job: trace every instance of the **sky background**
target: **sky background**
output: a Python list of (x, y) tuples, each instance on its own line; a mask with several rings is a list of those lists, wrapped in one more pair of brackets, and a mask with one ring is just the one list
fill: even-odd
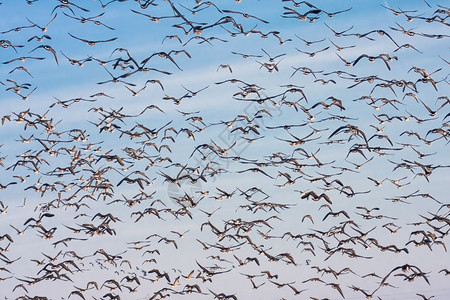
[[(321, 11), (306, 15), (317, 19), (298, 20), (285, 13), (294, 10), (302, 14), (314, 9), (306, 3), (287, 1), (230, 1), (218, 2), (172, 1), (173, 5), (188, 20), (205, 27), (231, 16), (243, 28), (241, 33), (230, 23), (208, 27), (198, 35), (173, 26), (182, 23), (167, 1), (152, 1), (144, 10), (137, 1), (113, 1), (104, 8), (99, 1), (59, 2), (61, 1), (3, 1), (0, 10), (5, 17), (1, 19), (0, 112), (4, 124), (0, 127), (1, 191), (1, 235), (8, 234), (14, 241), (2, 240), (0, 295), (6, 298), (45, 296), (51, 299), (82, 298), (72, 292), (95, 280), (100, 288), (82, 292), (84, 298), (103, 298), (110, 292), (124, 299), (147, 299), (168, 287), (171, 299), (213, 299), (215, 294), (235, 295), (240, 299), (343, 299), (330, 284), (339, 284), (346, 299), (366, 299), (363, 293), (350, 289), (356, 286), (381, 299), (420, 299), (417, 293), (436, 299), (449, 299), (448, 276), (438, 271), (449, 267), (450, 258), (444, 245), (448, 239), (448, 198), (449, 168), (448, 149), (448, 60), (448, 10), (441, 1), (310, 1)], [(221, 230), (231, 220), (249, 221), (265, 220), (269, 226), (258, 223), (245, 233), (231, 229), (230, 234), (244, 234), (272, 256), (290, 252), (297, 265), (286, 263), (286, 258), (271, 261), (246, 242), (227, 254), (214, 246), (235, 246), (247, 240), (220, 239), (204, 222), (209, 222)], [(93, 235), (70, 231), (85, 224), (101, 225), (98, 213), (115, 215), (120, 221), (108, 223), (116, 234)], [(327, 259), (323, 240), (333, 249), (341, 246), (338, 241), (359, 236), (361, 232), (373, 230), (361, 239), (344, 245), (364, 257), (354, 258), (338, 252)], [(29, 279), (45, 276), (44, 266), (55, 256), (54, 265), (61, 263), (71, 271), (55, 267), (72, 279), (41, 280), (31, 285)], [(349, 152), (356, 144), (364, 144), (364, 138), (336, 130), (348, 124), (360, 128), (372, 147), (382, 147), (380, 154), (375, 151)], [(207, 181), (168, 183), (162, 174), (186, 174), (188, 168), (198, 168)], [(249, 200), (287, 206), (283, 209), (249, 211), (245, 191), (257, 186), (268, 196), (257, 192)], [(219, 267), (228, 272), (210, 277), (212, 282), (185, 278), (193, 269), (195, 276), (201, 272), (200, 265), (210, 268)], [(26, 227), (28, 218), (37, 218), (48, 212), (52, 217), (42, 217), (42, 227), (56, 230), (51, 239), (40, 238), (39, 227)], [(409, 274), (395, 268), (406, 264), (419, 267), (431, 284), (419, 276), (409, 283), (400, 276)], [(129, 58), (123, 49), (139, 64), (151, 56), (145, 66), (154, 70), (123, 75), (138, 70), (135, 64), (115, 66), (115, 62)], [(191, 216), (170, 214), (184, 208), (175, 200), (189, 194), (198, 205), (186, 208)], [(306, 289), (297, 297), (287, 285), (280, 288), (260, 272), (266, 270), (278, 275), (276, 283), (291, 283), (298, 290)], [(379, 57), (371, 62), (365, 57), (347, 67), (339, 57), (351, 62), (364, 54), (370, 56), (385, 54), (397, 58), (385, 64)], [(314, 201), (302, 198), (302, 192), (325, 193), (333, 202), (328, 210), (325, 199)], [(141, 124), (152, 131), (160, 130), (155, 138), (143, 135), (132, 139), (126, 132), (143, 132), (134, 126)], [(408, 249), (408, 253), (385, 251), (374, 245), (365, 249), (371, 238), (381, 245)], [(26, 155), (38, 155), (39, 171), (16, 163), (28, 159)], [(429, 245), (416, 246), (410, 240), (421, 241), (424, 235), (411, 233), (422, 230), (436, 239)], [(353, 270), (338, 277), (316, 271), (315, 267)], [(230, 150), (221, 157), (206, 149), (194, 150), (203, 144)], [(411, 68), (425, 69), (437, 86), (417, 81), (424, 77)], [(121, 179), (143, 177), (151, 184), (141, 187)], [(86, 160), (75, 167), (75, 173), (57, 171), (72, 164), (75, 158)], [(198, 284), (203, 294), (186, 294), (187, 284)], [(331, 104), (330, 96), (340, 100), (345, 110), (333, 105), (327, 110), (320, 102)], [(346, 220), (354, 221), (333, 237), (319, 232), (336, 231)], [(393, 80), (415, 83), (416, 89), (393, 86)], [(240, 266), (234, 255), (241, 259), (257, 257), (259, 262)], [(129, 206), (126, 199), (137, 199), (143, 192), (153, 196)], [(108, 264), (99, 249), (121, 257)], [(104, 159), (101, 155), (116, 155), (124, 160), (124, 165)], [(238, 95), (254, 84), (259, 90), (245, 98)], [(308, 140), (297, 147), (290, 145), (291, 135)], [(18, 121), (21, 115), (33, 122), (41, 121), (37, 128)], [(176, 65), (169, 59), (152, 54), (172, 51), (187, 51), (170, 54)], [(111, 187), (104, 197), (97, 185), (100, 180)], [(168, 273), (170, 280), (156, 278), (153, 268)], [(159, 80), (163, 87), (151, 82), (135, 97), (131, 91), (142, 89), (148, 80)], [(426, 179), (420, 164), (436, 167)], [(377, 208), (368, 219), (358, 207)], [(105, 119), (112, 111), (123, 113), (123, 119)], [(110, 278), (122, 284), (121, 289), (108, 289)], [(147, 209), (159, 210), (160, 218), (153, 214), (137, 217)], [(329, 211), (344, 211), (350, 216), (326, 216)], [(43, 194), (34, 190), (47, 184), (55, 186)], [(296, 173), (292, 158), (306, 165)], [(140, 283), (124, 281), (124, 276), (138, 276)], [(39, 57), (43, 60), (8, 61), (22, 57)], [(347, 196), (341, 186), (350, 186), (356, 194)], [(85, 140), (75, 140), (74, 128), (83, 133)], [(303, 240), (290, 238), (284, 233), (303, 234)], [(158, 23), (130, 10), (160, 18)], [(290, 186), (281, 173), (288, 173), (295, 182)], [(357, 35), (379, 30), (393, 38), (373, 32), (359, 39)], [(220, 189), (234, 195), (219, 200)], [(177, 247), (160, 241), (161, 237), (176, 241)], [(67, 237), (83, 239), (53, 245)], [(93, 47), (71, 36), (97, 42)], [(354, 81), (370, 76), (376, 79), (370, 83)], [(106, 82), (112, 77), (123, 76), (120, 83)], [(267, 22), (225, 10), (247, 13)], [(271, 177), (247, 169), (258, 167)], [(393, 270), (385, 281), (391, 286), (380, 286), (380, 281)], [(416, 35), (410, 36), (397, 30), (402, 27)], [(390, 139), (376, 137), (378, 128)], [(258, 288), (243, 274), (258, 275), (253, 280)], [(304, 92), (290, 93), (290, 84)], [(206, 252), (199, 241), (213, 245)], [(410, 44), (417, 49), (400, 48), (396, 45)], [(204, 124), (188, 119), (200, 115)], [(368, 177), (385, 182), (378, 187)], [(443, 219), (424, 222), (435, 214)], [(348, 34), (338, 38), (331, 29)], [(193, 130), (195, 139), (190, 138), (184, 129)], [(308, 47), (301, 39), (318, 42)], [(44, 45), (51, 46), (56, 56), (44, 49)], [(46, 133), (44, 122), (55, 127)], [(31, 37), (51, 36), (41, 42)], [(128, 149), (144, 152), (134, 157)], [(278, 68), (270, 73), (263, 64)], [(170, 231), (187, 232), (183, 238)], [(404, 162), (413, 168), (395, 167)], [(161, 255), (143, 252), (158, 249)], [(338, 51), (332, 43), (348, 48)], [(292, 129), (272, 128), (289, 124)], [(180, 98), (187, 95), (177, 104), (170, 97)], [(327, 13), (349, 10), (329, 17)], [(381, 105), (386, 98), (395, 104)], [(369, 96), (379, 100), (371, 106)], [(375, 272), (380, 278), (363, 276)], [(404, 132), (417, 132), (421, 139)], [(146, 109), (153, 104), (162, 110)], [(315, 55), (301, 53), (323, 50)], [(39, 139), (52, 150), (46, 151)], [(13, 226), (25, 233), (19, 236)], [(73, 18), (97, 20), (84, 22)], [(109, 96), (91, 96), (102, 92)], [(303, 218), (310, 214), (314, 222)], [(443, 134), (430, 132), (439, 128)], [(15, 67), (24, 66), (29, 73)], [(72, 260), (80, 270), (66, 261)], [(420, 195), (430, 194), (435, 200)], [(77, 260), (72, 253), (84, 258)]]

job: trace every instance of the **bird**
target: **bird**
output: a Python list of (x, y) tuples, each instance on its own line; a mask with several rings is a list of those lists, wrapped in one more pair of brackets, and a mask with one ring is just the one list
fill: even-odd
[(313, 52), (309, 52), (301, 50), (297, 48), (295, 49), (299, 52), (306, 54), (310, 57), (314, 57), (317, 54), (321, 52), (323, 52), (329, 49), (329, 47), (326, 47), (324, 48)]
[(70, 33), (68, 33), (68, 35), (75, 39), (83, 42), (89, 45), (90, 46), (94, 46), (99, 43), (104, 43), (111, 42), (117, 40), (117, 37), (112, 38), (104, 40), (88, 40), (81, 38), (75, 36)]
[(301, 37), (299, 37), (299, 36), (295, 34), (296, 37), (305, 43), (305, 45), (309, 47), (310, 46), (316, 43), (319, 43), (325, 41), (325, 38), (323, 39), (311, 41), (306, 40)]
[(329, 40), (336, 49), (338, 51), (342, 51), (346, 49), (349, 49), (357, 47), (355, 46), (357, 45), (345, 46), (339, 46), (331, 40)]
[(56, 52), (51, 46), (47, 45), (42, 45), (38, 46), (32, 50), (31, 49), (30, 53), (40, 48), (41, 48), (52, 53), (54, 57), (57, 64), (59, 64), (58, 59), (56, 53)]
[(40, 29), (43, 32), (47, 32), (47, 30), (50, 24), (53, 23), (57, 16), (57, 12), (53, 17), (44, 27), (40, 26), (37, 24), (28, 19), (28, 17), (26, 17), (27, 21), (31, 23), (32, 25), (32, 27), (36, 27)]
[(218, 72), (220, 69), (228, 69), (230, 72), (231, 73), (233, 72), (231, 66), (227, 64), (220, 64), (218, 68), (217, 69)]
[(250, 18), (255, 19), (263, 23), (268, 24), (269, 24), (269, 22), (255, 16), (245, 13), (237, 11), (230, 10), (224, 9), (221, 11), (224, 13), (228, 13), (239, 14), (243, 16), (243, 17), (247, 19)]
[(329, 25), (324, 22), (324, 25), (333, 32), (336, 37), (340, 37), (344, 35), (344, 34), (352, 29), (353, 29), (354, 26), (353, 25), (349, 28), (345, 30), (341, 31), (340, 32), (336, 31), (329, 26)]
[(263, 55), (250, 54), (246, 54), (233, 51), (231, 51), (232, 54), (242, 56), (244, 59), (249, 58), (255, 57), (256, 58), (261, 58), (262, 56)]
[(275, 178), (269, 175), (265, 172), (262, 170), (258, 168), (250, 168), (248, 169), (237, 171), (237, 173), (242, 173), (250, 171), (254, 173), (261, 173), (266, 176), (272, 179), (273, 179)]
[(366, 54), (362, 54), (352, 62), (351, 61), (352, 66), (355, 66), (362, 58), (366, 58), (371, 62), (375, 61), (377, 59), (381, 59), (385, 64), (388, 70), (391, 70), (391, 68), (389, 64), (387, 59), (380, 55), (376, 56), (370, 56)]

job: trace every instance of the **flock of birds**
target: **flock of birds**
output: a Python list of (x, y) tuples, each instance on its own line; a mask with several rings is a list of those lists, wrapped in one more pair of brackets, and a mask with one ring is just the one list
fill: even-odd
[(450, 203), (448, 199), (450, 118), (448, 43), (450, 7), (425, 1), (402, 3), (414, 8), (393, 8), (385, 2), (376, 5), (383, 21), (375, 23), (362, 2), (329, 10), (330, 3), (284, 0), (276, 2), (238, 0), (234, 2), (147, 0), (76, 1), (68, 0), (25, 0), (0, 3), (5, 20), (0, 23), (2, 109), (1, 113), (0, 180), (0, 294), (7, 299), (337, 299), (449, 299), (450, 261), (446, 246), (450, 229)]

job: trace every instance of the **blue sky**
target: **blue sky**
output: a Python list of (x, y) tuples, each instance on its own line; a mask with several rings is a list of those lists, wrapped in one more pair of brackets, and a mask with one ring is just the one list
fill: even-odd
[[(448, 219), (447, 197), (448, 170), (448, 104), (448, 82), (448, 23), (428, 22), (424, 19), (438, 15), (439, 1), (399, 1), (310, 1), (322, 11), (314, 22), (282, 17), (292, 9), (304, 13), (312, 9), (304, 3), (296, 7), (293, 1), (243, 1), (200, 5), (195, 15), (188, 11), (198, 5), (193, 1), (172, 1), (176, 8), (190, 21), (211, 24), (231, 15), (247, 34), (230, 35), (236, 28), (229, 23), (205, 29), (198, 37), (210, 40), (202, 43), (173, 25), (182, 23), (180, 18), (162, 18), (174, 15), (168, 1), (158, 1), (143, 10), (136, 1), (112, 2), (103, 10), (99, 1), (69, 4), (72, 9), (56, 7), (61, 2), (40, 1), (29, 5), (24, 1), (3, 1), (0, 8), (4, 16), (0, 22), (1, 39), (14, 46), (2, 47), (0, 70), (1, 116), (11, 116), (0, 129), (1, 184), (14, 183), (1, 190), (1, 228), (14, 239), (0, 265), (10, 271), (1, 270), (0, 294), (12, 300), (23, 295), (67, 299), (71, 292), (93, 280), (101, 285), (110, 278), (120, 282), (126, 276), (140, 276), (141, 284), (128, 283), (137, 293), (128, 293), (128, 288), (109, 290), (108, 286), (83, 292), (85, 298), (104, 297), (109, 291), (126, 299), (143, 299), (166, 287), (180, 292), (189, 284), (199, 284), (204, 294), (183, 294), (184, 299), (213, 299), (213, 293), (235, 294), (240, 299), (294, 299), (293, 290), (287, 286), (279, 288), (265, 277), (254, 277), (258, 290), (243, 274), (260, 275), (265, 269), (280, 276), (272, 281), (291, 284), (299, 290), (306, 289), (297, 299), (320, 298), (341, 299), (341, 294), (330, 285), (339, 284), (346, 299), (365, 299), (363, 293), (351, 290), (354, 285), (384, 299), (418, 299), (417, 293), (447, 300), (449, 293), (447, 278), (440, 270), (447, 267), (448, 254), (440, 242), (449, 241), (431, 226), (443, 226), (440, 232), (448, 232), (448, 223), (435, 221), (412, 226), (434, 213)], [(356, 223), (361, 233), (373, 229), (366, 238), (376, 239), (381, 246), (395, 245), (409, 252), (396, 253), (374, 246), (366, 250), (360, 239), (344, 244), (366, 258), (352, 258), (338, 252), (327, 259), (322, 240), (306, 235), (339, 228), (346, 216), (329, 217), (325, 199), (316, 202), (300, 198), (307, 191), (326, 194), (332, 199), (331, 212), (345, 211), (356, 224), (345, 226), (344, 233), (321, 237), (333, 249), (344, 239), (357, 236)], [(198, 240), (211, 245), (238, 245), (231, 239), (221, 239), (202, 224), (209, 221), (220, 229), (230, 220), (238, 219), (246, 221), (267, 220), (271, 227), (258, 224), (245, 234), (273, 256), (290, 252), (298, 266), (280, 260), (272, 262), (247, 243), (226, 254), (213, 246), (206, 252)], [(63, 270), (73, 281), (41, 281), (31, 286), (22, 280), (46, 274), (32, 259), (48, 261), (42, 253), (53, 256), (61, 252), (54, 264), (73, 259), (83, 272)], [(143, 66), (161, 71), (137, 72), (121, 80), (134, 84), (102, 82), (136, 69), (113, 68), (118, 59), (128, 56), (117, 48), (126, 48), (137, 64), (158, 52), (187, 51), (170, 54), (174, 61), (155, 55)], [(101, 224), (96, 212), (111, 213), (122, 221), (110, 222), (117, 235), (92, 236), (69, 231), (86, 223)], [(418, 266), (431, 282), (430, 286), (419, 276), (409, 283), (396, 270), (387, 280), (392, 286), (378, 287), (382, 279), (362, 276), (373, 272), (382, 277), (403, 264)], [(175, 177), (184, 165), (208, 174), (215, 169), (223, 170), (196, 183), (181, 182), (179, 186), (166, 182), (162, 173)], [(29, 217), (38, 218), (50, 201), (56, 205), (47, 211), (55, 216), (42, 218), (44, 228), (56, 228), (52, 239), (39, 238), (39, 228), (28, 227), (20, 237), (10, 225), (22, 230)], [(197, 263), (207, 267), (219, 266), (230, 272), (212, 277), (212, 283), (180, 277), (178, 286), (171, 287), (176, 277), (201, 270)], [(348, 153), (365, 139), (342, 132), (332, 133), (347, 123), (364, 131), (371, 147), (387, 148), (381, 152)], [(287, 205), (288, 209), (248, 211), (249, 201), (242, 192), (253, 187), (261, 188), (269, 197), (256, 193), (252, 200)], [(173, 197), (181, 197), (187, 193), (199, 203), (188, 211), (193, 215), (173, 217), (166, 209), (181, 209)], [(16, 122), (20, 112), (30, 112), (28, 119), (52, 120), (54, 134)], [(209, 153), (204, 161), (196, 146), (214, 143), (224, 149), (231, 147), (224, 159)], [(37, 173), (26, 166), (12, 167), (25, 153), (44, 158)], [(120, 131), (135, 131), (138, 124), (153, 131), (162, 127), (156, 140), (143, 136), (133, 139)], [(103, 199), (92, 175), (102, 169), (104, 183), (111, 184), (112, 192)], [(419, 230), (438, 236), (431, 247), (415, 247), (411, 240), (421, 241), (422, 234), (410, 234)], [(112, 121), (114, 132), (100, 130), (111, 120), (101, 116), (114, 111), (130, 116)], [(56, 172), (70, 165), (75, 155), (89, 162), (76, 167), (77, 174)], [(115, 264), (100, 263), (105, 257), (95, 252), (100, 249), (123, 256)], [(313, 267), (340, 270), (348, 266), (355, 274), (343, 274), (338, 277), (316, 271)], [(410, 68), (424, 68), (438, 86), (415, 81), (423, 77)], [(142, 177), (153, 183), (142, 189), (121, 179)], [(156, 268), (169, 274), (171, 282), (163, 278), (154, 283), (155, 275), (144, 273)], [(126, 199), (136, 199), (142, 191), (153, 196), (133, 206), (125, 205)], [(395, 86), (394, 79), (416, 82), (416, 91)], [(240, 258), (257, 257), (260, 264), (239, 265), (233, 255)], [(283, 141), (312, 134), (308, 142), (295, 146)], [(37, 139), (60, 141), (53, 146), (54, 154), (44, 149)], [(136, 222), (139, 212), (151, 208), (161, 211), (161, 219), (150, 213)], [(124, 156), (125, 164), (101, 159), (102, 154)], [(43, 195), (33, 190), (40, 182), (55, 186)], [(258, 86), (257, 92), (250, 92), (247, 98), (239, 97), (249, 83)], [(380, 218), (364, 218), (362, 206), (379, 209), (372, 213)], [(7, 31), (34, 23), (42, 27), (55, 17), (45, 32), (36, 27)], [(86, 141), (72, 141), (74, 127), (84, 133)], [(337, 54), (347, 61), (354, 61), (363, 54), (376, 57), (372, 63), (366, 56), (346, 67)], [(304, 235), (303, 244), (284, 236), (285, 232)], [(426, 179), (419, 164), (437, 166)], [(159, 80), (164, 88), (151, 82), (135, 97), (127, 87), (136, 92), (150, 80)], [(144, 150), (143, 158), (127, 156), (128, 149)], [(45, 59), (6, 63), (12, 59), (31, 56)], [(66, 237), (85, 239), (68, 241), (68, 246), (51, 244)], [(93, 17), (107, 26), (72, 19)], [(247, 13), (270, 23), (263, 22), (224, 10)], [(340, 100), (345, 110), (331, 105), (330, 96)], [(295, 85), (305, 93), (289, 93), (287, 85)], [(271, 113), (247, 122), (263, 108)], [(356, 78), (375, 77), (352, 88)], [(293, 160), (304, 165), (303, 174), (295, 171)], [(397, 162), (413, 165), (414, 169), (394, 168)], [(383, 53), (395, 58), (385, 64), (378, 55)], [(162, 19), (157, 23), (130, 9)], [(397, 30), (400, 26), (417, 34), (411, 37)], [(40, 42), (29, 38), (46, 34), (51, 38)], [(53, 47), (58, 60), (43, 48), (44, 44)], [(159, 240), (163, 237), (176, 241), (178, 248)], [(97, 42), (93, 47), (69, 35)], [(221, 190), (234, 194), (229, 198), (218, 199)], [(258, 167), (273, 178), (247, 170)], [(396, 105), (380, 105), (384, 99), (397, 100)], [(142, 254), (149, 249), (159, 249), (161, 255)], [(291, 186), (281, 173), (288, 173), (295, 181)], [(347, 36), (336, 37), (331, 30), (346, 31)], [(79, 261), (69, 255), (71, 249), (84, 258)], [(446, 132), (447, 137), (428, 131), (439, 128)], [(397, 49), (397, 45), (411, 44), (419, 51), (409, 48)], [(378, 99), (372, 107), (362, 96)], [(205, 125), (187, 118), (200, 115)], [(157, 150), (147, 142), (171, 147)], [(64, 55), (84, 63), (74, 66)], [(351, 48), (338, 51), (331, 42)], [(424, 140), (409, 135), (404, 131), (417, 132)], [(318, 42), (308, 47), (300, 38)], [(179, 98), (187, 94), (178, 105), (168, 97)], [(359, 37), (373, 30), (389, 34), (393, 39), (375, 32)], [(193, 130), (195, 139), (191, 139), (183, 129)], [(384, 182), (379, 188), (367, 177)], [(326, 13), (349, 10), (329, 18)], [(431, 121), (417, 123), (411, 115)], [(272, 126), (297, 125), (287, 130)], [(0, 247), (8, 248), (8, 240), (2, 239)], [(163, 112), (154, 109), (142, 110), (156, 104)], [(263, 65), (278, 67), (270, 73)], [(273, 99), (260, 104), (257, 97)], [(187, 232), (183, 238), (170, 231)], [(31, 75), (14, 67), (25, 66)], [(23, 282), (28, 292), (15, 287)], [(179, 134), (167, 130), (165, 138), (164, 130), (172, 126)], [(158, 157), (169, 157), (171, 161), (156, 161)], [(443, 35), (440, 39), (418, 34)], [(308, 282), (316, 276), (325, 282)], [(90, 96), (102, 92), (112, 97)], [(348, 198), (349, 185), (356, 194)], [(354, 166), (368, 161), (359, 171)], [(56, 102), (68, 100), (66, 108)], [(203, 211), (216, 211), (210, 218)], [(314, 223), (302, 217), (311, 214)], [(86, 204), (77, 210), (73, 203)], [(301, 53), (323, 50), (315, 55)], [(176, 34), (183, 42), (168, 37)], [(405, 196), (405, 202), (391, 201)], [(421, 197), (427, 193), (437, 200)], [(250, 55), (247, 59), (232, 52)], [(222, 82), (235, 78), (242, 82)], [(336, 116), (351, 118), (341, 122)], [(279, 157), (290, 158), (281, 164)], [(154, 257), (157, 262), (143, 263)], [(397, 16), (391, 10), (405, 12)], [(310, 75), (302, 67), (317, 73)], [(426, 105), (437, 113), (428, 113)], [(421, 158), (417, 152), (431, 155)], [(264, 233), (274, 237), (265, 240)], [(179, 111), (192, 113), (186, 117)]]

